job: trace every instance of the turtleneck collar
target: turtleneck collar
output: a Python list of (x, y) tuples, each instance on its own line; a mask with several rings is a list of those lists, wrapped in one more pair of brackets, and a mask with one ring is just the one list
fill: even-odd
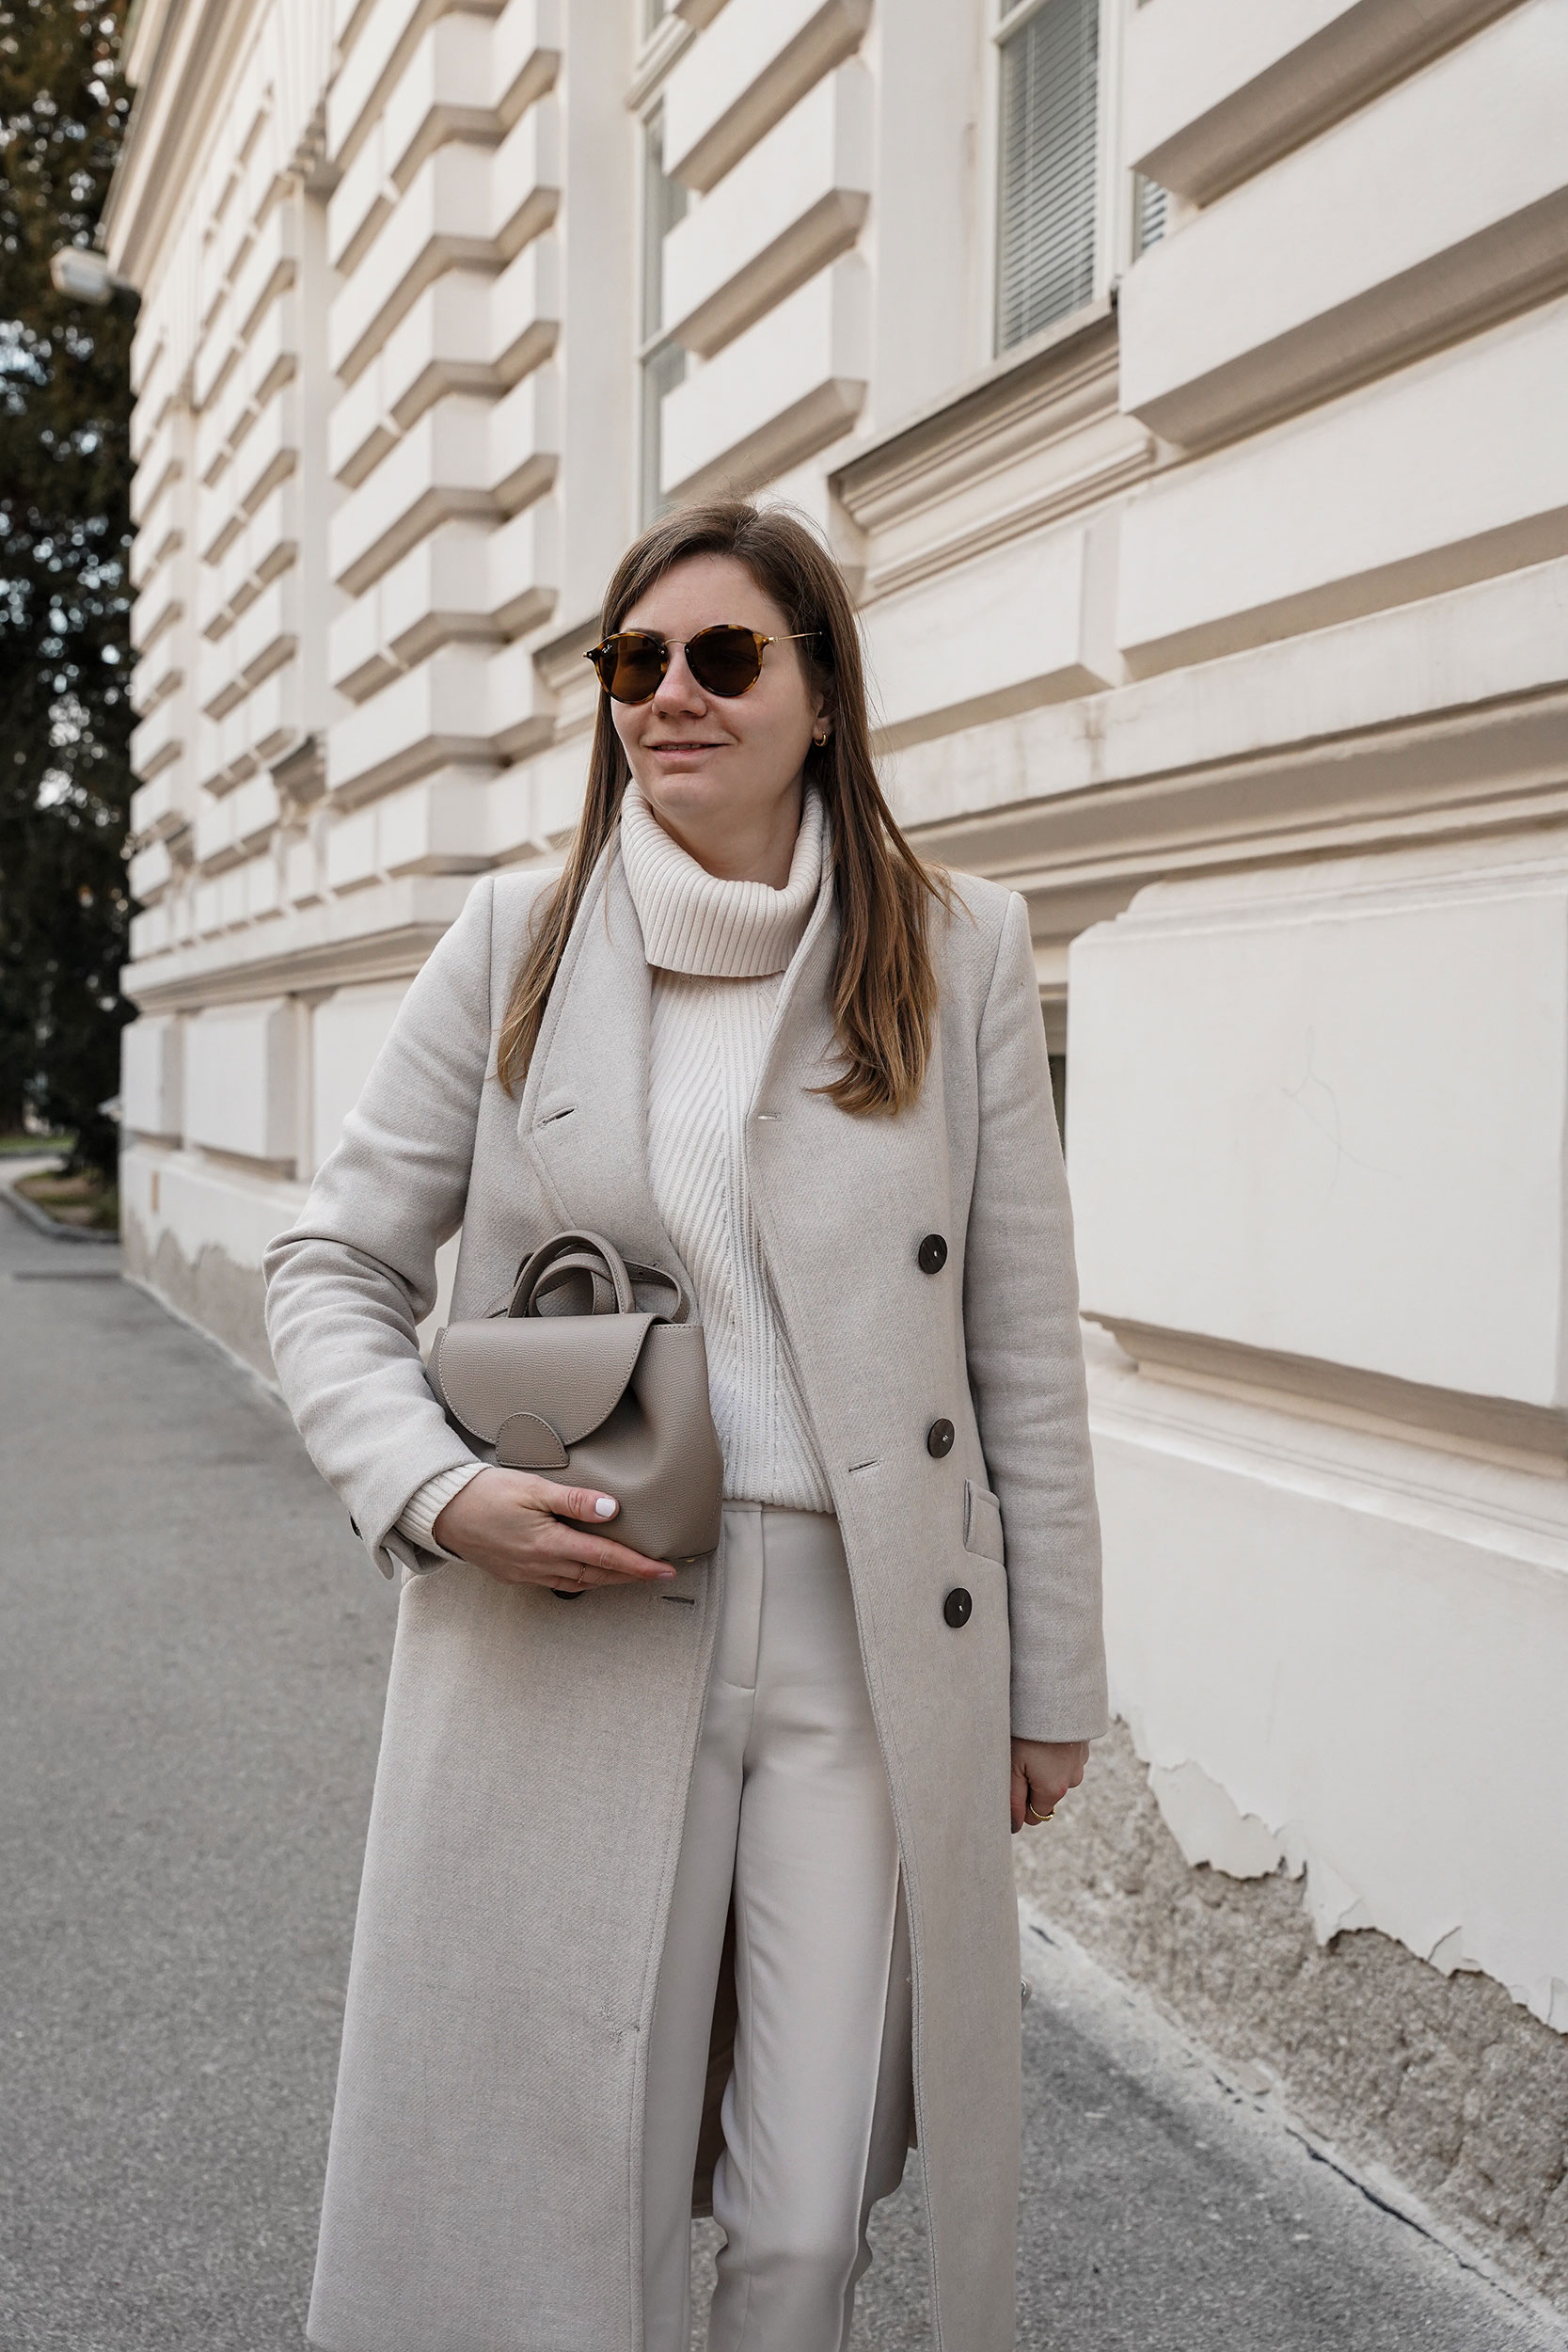
[(818, 896), (824, 863), (825, 810), (819, 791), (807, 787), (787, 883), (782, 891), (756, 881), (723, 880), (710, 875), (664, 831), (634, 778), (626, 785), (620, 821), (620, 849), (628, 886), (640, 920), (649, 966), (682, 974), (734, 978), (760, 977), (784, 972), (799, 945)]

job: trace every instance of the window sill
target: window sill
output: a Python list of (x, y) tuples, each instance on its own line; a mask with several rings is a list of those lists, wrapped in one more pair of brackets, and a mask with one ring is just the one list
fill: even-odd
[(1092, 301), (1015, 346), (934, 401), (853, 449), (832, 476), (832, 487), (856, 524), (875, 529), (897, 513), (927, 501), (953, 460), (960, 461), (975, 443), (1006, 437), (1013, 421), (1030, 431), (1041, 409), (1061, 403), (1075, 411), (1081, 391), (1101, 405), (1104, 401), (1103, 378), (1110, 376), (1110, 405), (1115, 408), (1117, 337), (1115, 299), (1110, 294)]

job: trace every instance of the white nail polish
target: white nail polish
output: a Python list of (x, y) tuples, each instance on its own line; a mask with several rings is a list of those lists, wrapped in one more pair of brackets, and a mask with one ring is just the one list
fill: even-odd
[(596, 1514), (602, 1518), (607, 1518), (613, 1515), (618, 1505), (612, 1499), (602, 1496), (596, 1499), (594, 1506)]

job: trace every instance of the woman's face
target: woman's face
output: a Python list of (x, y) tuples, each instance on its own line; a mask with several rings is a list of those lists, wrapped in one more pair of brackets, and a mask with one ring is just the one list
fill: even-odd
[(705, 554), (677, 564), (626, 612), (619, 627), (660, 635), (672, 648), (668, 670), (652, 700), (637, 705), (611, 703), (613, 721), (636, 780), (655, 811), (677, 834), (690, 828), (705, 834), (732, 822), (748, 831), (768, 826), (797, 795), (807, 751), (823, 713), (823, 698), (813, 691), (797, 643), (773, 643), (763, 651), (761, 676), (746, 693), (730, 699), (710, 694), (698, 684), (687, 664), (684, 644), (705, 627), (735, 624), (779, 640), (790, 636), (790, 621), (736, 558)]

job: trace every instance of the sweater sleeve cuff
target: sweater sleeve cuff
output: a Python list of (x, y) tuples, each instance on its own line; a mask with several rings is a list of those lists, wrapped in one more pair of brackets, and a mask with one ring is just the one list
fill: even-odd
[(443, 1509), (487, 1465), (477, 1461), (440, 1471), (423, 1483), (407, 1503), (397, 1520), (398, 1531), (423, 1551), (434, 1556), (436, 1564), (457, 1557), (439, 1547), (434, 1535), (434, 1524)]

